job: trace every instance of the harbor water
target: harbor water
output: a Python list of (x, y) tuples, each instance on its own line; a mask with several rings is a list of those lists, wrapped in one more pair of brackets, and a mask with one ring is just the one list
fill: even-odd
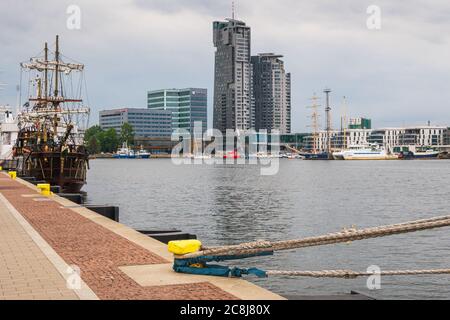
[[(207, 246), (233, 244), (263, 239), (272, 241), (301, 238), (335, 232), (354, 225), (359, 228), (389, 224), (449, 214), (450, 174), (450, 162), (433, 160), (413, 161), (308, 161), (281, 159), (279, 173), (272, 176), (260, 176), (260, 167), (253, 165), (174, 165), (170, 159), (132, 160), (99, 159), (91, 161), (87, 184), (83, 190), (88, 192), (88, 203), (120, 206), (120, 222), (136, 229), (163, 230), (174, 228), (195, 234)], [(235, 265), (273, 270), (314, 270), (347, 269), (365, 272), (369, 266), (379, 266), (381, 270), (450, 268), (449, 244), (450, 232), (448, 228), (342, 244), (323, 246), (276, 253), (273, 257), (256, 258), (234, 262)], [(432, 276), (382, 277), (380, 290), (369, 290), (365, 278), (351, 279), (321, 279), (280, 277), (267, 279), (247, 278), (252, 281), (279, 294), (317, 295), (344, 294), (354, 290), (382, 299), (415, 299), (450, 299), (450, 275)]]

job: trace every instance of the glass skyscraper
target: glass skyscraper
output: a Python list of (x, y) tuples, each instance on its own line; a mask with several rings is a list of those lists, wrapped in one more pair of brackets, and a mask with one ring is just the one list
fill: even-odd
[(192, 132), (194, 127), (194, 123), (201, 121), (202, 123), (202, 132), (206, 131), (207, 127), (207, 89), (199, 88), (188, 88), (186, 89), (165, 89), (150, 91), (148, 93), (148, 108), (155, 110), (166, 110), (172, 112), (172, 130), (175, 131), (182, 129)]

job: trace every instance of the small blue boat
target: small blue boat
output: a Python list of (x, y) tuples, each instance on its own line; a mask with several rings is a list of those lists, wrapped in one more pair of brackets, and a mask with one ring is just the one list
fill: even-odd
[(151, 155), (148, 151), (141, 148), (141, 150), (140, 150), (136, 153), (136, 157), (140, 159), (148, 159), (152, 156)]
[(432, 150), (425, 150), (427, 151), (423, 151), (415, 152), (413, 153), (415, 159), (437, 159), (439, 155), (440, 152)]
[(326, 152), (323, 152), (319, 153), (304, 153), (300, 155), (303, 156), (305, 160), (329, 160), (330, 158), (328, 153)]
[(135, 159), (136, 157), (136, 155), (134, 151), (128, 148), (126, 144), (124, 144), (121, 149), (120, 147), (117, 152), (113, 155), (113, 158), (118, 159)]

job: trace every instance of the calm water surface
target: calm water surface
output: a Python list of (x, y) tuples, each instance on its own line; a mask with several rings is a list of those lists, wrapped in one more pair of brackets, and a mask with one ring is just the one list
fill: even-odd
[[(284, 240), (335, 232), (349, 226), (368, 227), (449, 214), (450, 176), (450, 161), (317, 161), (281, 160), (279, 174), (272, 176), (261, 176), (258, 166), (222, 166), (190, 165), (176, 166), (168, 159), (136, 160), (105, 160), (92, 160), (86, 190), (89, 203), (116, 205), (120, 207), (120, 222), (137, 229), (161, 230), (174, 227), (195, 234), (207, 245), (234, 244), (262, 239), (269, 240)], [(239, 266), (278, 270), (303, 270), (348, 269), (364, 271), (371, 265), (379, 265), (383, 270), (450, 267), (450, 229), (444, 229), (356, 242), (281, 252), (272, 257), (245, 260)], [(281, 294), (341, 294), (356, 290), (383, 299), (399, 298), (404, 299), (424, 298), (450, 299), (450, 276), (383, 277), (381, 290), (368, 291), (365, 278), (352, 280), (330, 279), (289, 278), (251, 279), (255, 283)]]

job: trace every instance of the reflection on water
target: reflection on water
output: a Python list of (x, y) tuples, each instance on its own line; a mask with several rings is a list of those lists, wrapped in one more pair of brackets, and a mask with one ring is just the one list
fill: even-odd
[[(294, 160), (281, 160), (279, 173), (274, 176), (261, 176), (258, 166), (212, 166), (192, 165), (174, 166), (170, 160), (92, 160), (86, 189), (90, 203), (119, 205), (121, 222), (138, 229), (159, 229), (176, 228), (196, 234), (206, 245), (231, 244), (261, 239), (270, 240), (291, 239), (337, 231), (350, 226), (367, 227), (448, 214), (448, 205), (450, 162), (445, 161), (313, 162)], [(254, 266), (269, 269), (298, 270), (350, 269), (363, 271), (372, 265), (378, 265), (383, 269), (450, 268), (450, 256), (447, 248), (450, 238), (449, 229), (444, 229), (357, 242), (276, 253), (274, 257), (247, 260), (239, 263), (243, 266)], [(346, 293), (352, 290), (358, 290), (380, 298), (450, 298), (449, 275), (382, 278), (382, 291), (367, 291), (365, 278), (353, 280), (293, 278), (251, 279), (257, 283), (279, 293), (320, 294)]]

